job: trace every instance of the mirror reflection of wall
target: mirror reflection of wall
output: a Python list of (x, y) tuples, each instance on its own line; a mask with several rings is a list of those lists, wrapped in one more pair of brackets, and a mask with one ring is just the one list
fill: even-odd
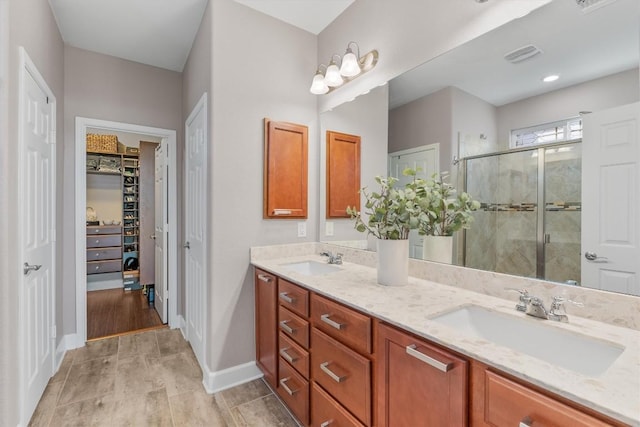
[[(507, 24), (393, 79), (389, 84), (389, 100), (375, 100), (388, 107), (388, 153), (438, 143), (440, 171), (451, 171), (452, 182), (459, 188), (465, 187), (487, 206), (515, 209), (510, 217), (486, 210), (478, 214), (474, 232), (486, 231), (482, 238), (468, 239), (466, 248), (458, 238), (456, 264), (561, 282), (580, 281), (581, 193), (582, 157), (580, 139), (571, 138), (572, 150), (560, 151), (561, 145), (554, 146), (555, 154), (543, 150), (545, 173), (539, 167), (536, 146), (527, 152), (496, 155), (512, 149), (512, 131), (579, 117), (581, 112), (595, 112), (640, 101), (639, 52), (639, 12), (636, 0), (619, 0), (585, 14), (572, 2), (554, 1), (522, 18)], [(539, 47), (542, 53), (518, 63), (509, 63), (503, 58), (506, 53), (529, 44)], [(320, 226), (322, 240), (357, 240), (349, 223), (346, 228), (349, 234), (342, 234), (338, 227), (331, 238), (323, 235), (324, 224)], [(342, 106), (321, 115), (322, 126), (341, 112)], [(366, 174), (367, 160), (363, 155), (362, 182), (381, 172)], [(359, 96), (358, 101), (372, 108), (374, 100), (370, 95)], [(544, 83), (541, 78), (553, 72), (561, 77), (554, 82)], [(487, 231), (488, 222), (503, 223), (501, 230)], [(540, 256), (540, 238), (547, 251)], [(539, 176), (545, 177), (543, 187), (538, 186)], [(538, 217), (537, 210), (545, 214)]]

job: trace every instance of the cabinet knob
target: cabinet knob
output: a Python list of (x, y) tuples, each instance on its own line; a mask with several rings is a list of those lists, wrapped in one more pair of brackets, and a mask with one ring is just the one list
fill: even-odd
[(100, 240), (98, 239), (96, 239), (95, 243), (98, 244), (100, 243)]

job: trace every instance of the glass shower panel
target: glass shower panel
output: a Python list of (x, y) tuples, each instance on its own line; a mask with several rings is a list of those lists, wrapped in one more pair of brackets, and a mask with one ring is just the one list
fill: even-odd
[(481, 202), (482, 208), (474, 214), (475, 221), (465, 235), (465, 265), (469, 267), (536, 278), (537, 218), (537, 194), (538, 162), (536, 150), (532, 150), (485, 157), (467, 160), (466, 179), (466, 188), (470, 195)]
[(575, 281), (580, 283), (581, 246), (581, 143), (574, 143), (545, 149), (545, 215), (544, 219), (545, 229), (545, 279), (560, 282)]

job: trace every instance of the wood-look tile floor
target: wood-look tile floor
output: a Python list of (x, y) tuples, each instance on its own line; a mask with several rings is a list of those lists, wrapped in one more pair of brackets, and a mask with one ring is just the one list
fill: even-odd
[(206, 393), (202, 384), (202, 373), (191, 348), (179, 330), (162, 329), (89, 342), (85, 347), (67, 352), (59, 370), (49, 383), (30, 422), (30, 426), (224, 426), (294, 427), (298, 425), (262, 380), (257, 380), (211, 395)]
[(87, 292), (87, 339), (93, 339), (162, 325), (162, 321), (154, 307), (149, 305), (146, 297), (141, 290), (131, 291), (125, 291), (121, 288)]

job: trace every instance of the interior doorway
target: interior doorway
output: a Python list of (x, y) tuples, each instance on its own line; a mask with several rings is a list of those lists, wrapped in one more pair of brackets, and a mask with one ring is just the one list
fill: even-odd
[[(177, 251), (176, 132), (172, 130), (76, 117), (76, 174), (76, 299), (78, 339), (80, 345), (107, 329), (89, 327), (94, 314), (87, 311), (96, 307), (103, 311), (98, 318), (101, 323), (112, 323), (116, 334), (130, 328), (137, 329), (163, 316), (156, 314), (155, 305), (149, 305), (149, 300), (158, 293), (162, 294), (165, 307), (163, 323), (168, 323), (170, 327), (177, 327)], [(142, 208), (149, 212), (149, 201), (141, 191), (143, 184), (141, 179), (150, 169), (152, 177), (156, 172), (156, 147), (162, 147), (164, 155), (162, 165), (165, 178), (164, 192), (155, 192), (153, 180), (145, 193), (159, 199), (164, 215), (159, 228), (155, 218), (141, 219)], [(159, 232), (166, 243), (166, 249), (161, 260), (153, 256), (155, 265), (142, 267), (142, 257), (148, 258), (143, 246), (156, 239)], [(93, 155), (96, 147), (92, 144), (91, 155), (87, 151), (87, 134), (98, 135), (100, 141), (114, 142), (101, 135), (114, 135), (118, 149), (108, 145), (109, 153)], [(145, 146), (151, 149), (152, 164), (141, 165), (149, 153), (141, 152)], [(152, 288), (148, 287), (149, 267), (154, 274)], [(155, 212), (157, 203), (152, 201), (150, 212)], [(89, 213), (98, 216), (89, 224)], [(145, 223), (151, 223), (153, 232), (149, 233)], [(90, 187), (99, 178), (101, 183), (95, 188)], [(106, 248), (112, 252), (102, 261)], [(99, 170), (88, 173), (97, 163)], [(119, 308), (123, 314), (120, 318), (116, 312)], [(160, 270), (162, 277), (155, 277)]]

